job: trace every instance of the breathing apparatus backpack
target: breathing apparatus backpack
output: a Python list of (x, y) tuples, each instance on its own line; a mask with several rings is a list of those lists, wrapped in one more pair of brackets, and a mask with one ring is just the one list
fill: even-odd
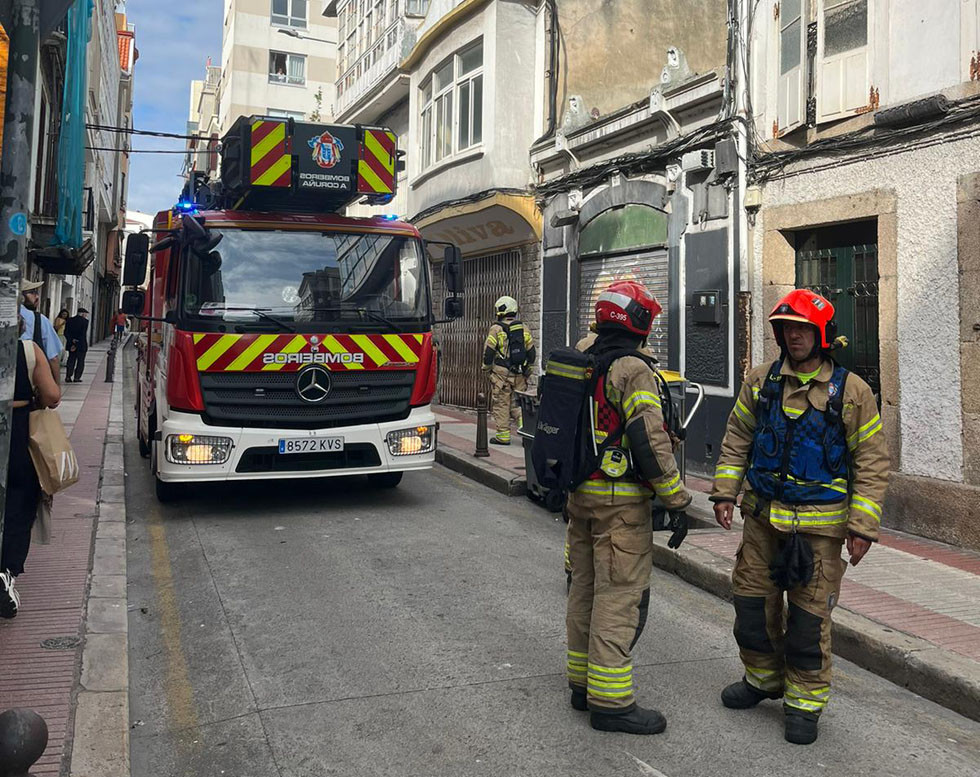
[(509, 322), (498, 322), (507, 334), (508, 350), (508, 355), (503, 361), (505, 366), (514, 374), (522, 373), (526, 367), (527, 357), (527, 351), (525, 345), (525, 329), (523, 323), (517, 319)]
[(597, 443), (594, 436), (593, 400), (598, 382), (608, 371), (614, 361), (625, 356), (633, 356), (646, 361), (657, 376), (666, 427), (680, 438), (683, 434), (666, 382), (656, 369), (656, 360), (634, 349), (616, 348), (596, 353), (569, 348), (558, 348), (550, 354), (540, 385), (540, 402), (531, 453), (532, 464), (539, 484), (548, 489), (547, 506), (556, 511), (564, 502), (565, 498), (603, 465), (607, 452), (615, 454), (625, 431), (625, 422), (620, 418), (616, 429), (607, 435), (603, 442)]

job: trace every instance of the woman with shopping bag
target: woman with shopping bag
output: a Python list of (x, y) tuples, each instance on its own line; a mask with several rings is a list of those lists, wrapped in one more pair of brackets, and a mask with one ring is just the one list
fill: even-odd
[(2, 554), (0, 558), (0, 618), (13, 618), (17, 613), (20, 603), (19, 596), (14, 587), (14, 579), (23, 572), (30, 545), (31, 533), (42, 494), (41, 485), (32, 457), (29, 445), (32, 409), (56, 408), (62, 397), (46, 357), (37, 344), (32, 341), (19, 340), (17, 348), (16, 372), (7, 480), (7, 489), (2, 538)]

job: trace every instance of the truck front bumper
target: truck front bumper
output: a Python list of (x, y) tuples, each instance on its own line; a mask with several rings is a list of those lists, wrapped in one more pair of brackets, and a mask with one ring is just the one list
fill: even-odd
[[(158, 476), (164, 482), (195, 482), (293, 478), (312, 478), (420, 470), (429, 469), (434, 465), (437, 431), (436, 418), (430, 407), (413, 409), (407, 418), (392, 422), (313, 430), (240, 428), (206, 425), (198, 415), (174, 412), (163, 423), (156, 440)], [(190, 435), (196, 438), (224, 438), (230, 441), (230, 451), (224, 463), (189, 464), (175, 463), (168, 455), (168, 437)], [(432, 430), (432, 449), (420, 454), (393, 455), (387, 441), (389, 433), (415, 429), (429, 426)], [(279, 454), (279, 439), (291, 439), (342, 437), (344, 442), (344, 452), (324, 453)]]

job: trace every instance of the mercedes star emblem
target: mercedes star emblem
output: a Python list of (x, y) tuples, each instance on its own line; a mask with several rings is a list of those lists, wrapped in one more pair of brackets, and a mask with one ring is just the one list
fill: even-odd
[(314, 365), (300, 372), (296, 381), (296, 393), (305, 402), (313, 404), (324, 401), (330, 393), (331, 381), (329, 371), (322, 366)]

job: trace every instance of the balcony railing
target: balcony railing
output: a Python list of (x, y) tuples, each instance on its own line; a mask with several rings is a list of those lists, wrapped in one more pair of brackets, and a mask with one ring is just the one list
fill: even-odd
[[(354, 61), (337, 82), (337, 99), (334, 109), (334, 114), (339, 117), (387, 76), (396, 69), (401, 59), (402, 44), (405, 33), (404, 21), (399, 20), (385, 31), (367, 52)], [(358, 72), (360, 67), (360, 74), (352, 79), (351, 75)]]

